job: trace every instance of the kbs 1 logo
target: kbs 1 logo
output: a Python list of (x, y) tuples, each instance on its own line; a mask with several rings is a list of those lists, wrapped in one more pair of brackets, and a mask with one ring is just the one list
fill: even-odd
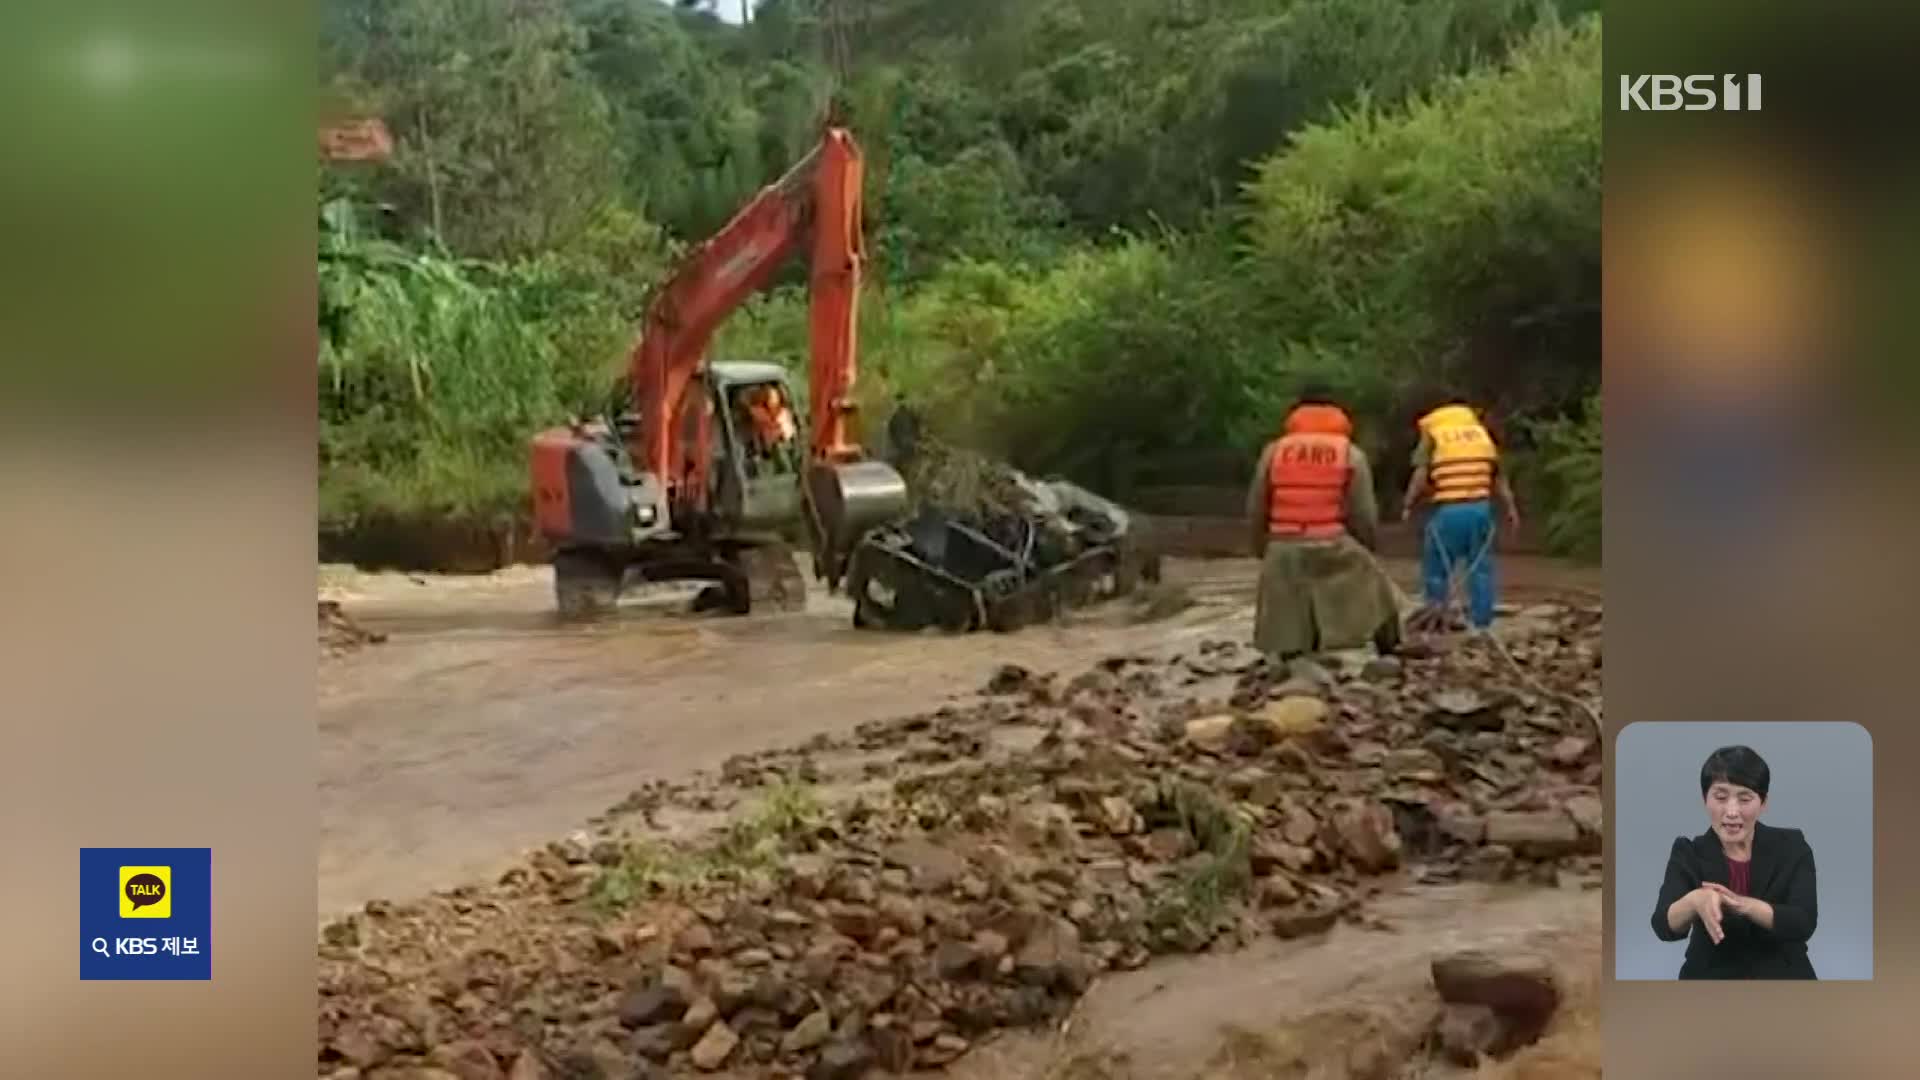
[(1762, 98), (1762, 76), (1758, 74), (1738, 75), (1728, 74), (1723, 76), (1703, 75), (1682, 76), (1662, 75), (1620, 76), (1619, 107), (1621, 111), (1760, 111)]

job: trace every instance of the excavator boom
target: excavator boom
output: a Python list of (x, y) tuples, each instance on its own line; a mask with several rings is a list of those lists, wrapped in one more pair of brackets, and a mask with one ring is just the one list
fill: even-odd
[(845, 130), (831, 129), (817, 151), (822, 158), (815, 176), (815, 189), (810, 315), (811, 351), (809, 374), (810, 448), (814, 462), (836, 463), (851, 460), (859, 454), (849, 437), (848, 421), (854, 407), (852, 397), (857, 370), (857, 307), (865, 256), (862, 216), (863, 163), (856, 145)]
[(673, 487), (689, 476), (703, 481), (706, 463), (685, 461), (676, 438), (689, 389), (717, 327), (754, 293), (765, 286), (804, 240), (811, 239), (809, 406), (809, 449), (814, 461), (845, 461), (857, 452), (848, 442), (847, 419), (855, 371), (857, 300), (864, 250), (861, 217), (862, 158), (856, 143), (846, 129), (828, 128), (818, 145), (781, 177), (763, 189), (718, 232), (689, 254), (651, 299), (640, 341), (630, 356), (631, 384), (640, 421), (635, 458)]

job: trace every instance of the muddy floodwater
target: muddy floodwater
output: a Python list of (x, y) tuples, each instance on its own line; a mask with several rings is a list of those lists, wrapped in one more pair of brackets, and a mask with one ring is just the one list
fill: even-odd
[[(898, 635), (854, 630), (845, 597), (815, 595), (805, 612), (743, 618), (686, 614), (690, 590), (663, 589), (634, 596), (614, 619), (588, 628), (562, 626), (552, 615), (551, 581), (543, 568), (519, 567), (480, 577), (323, 572), (321, 592), (386, 641), (322, 660), (319, 676), (320, 814), (319, 902), (323, 919), (375, 898), (402, 898), (496, 873), (522, 850), (567, 834), (647, 781), (717, 767), (731, 755), (787, 745), (971, 695), (1005, 662), (1040, 670), (1073, 669), (1118, 653), (1177, 651), (1211, 637), (1243, 638), (1250, 632), (1255, 564), (1246, 559), (1174, 560), (1167, 568), (1167, 605), (1117, 604), (1013, 635)], [(1600, 572), (1532, 556), (1501, 561), (1502, 602), (1518, 605), (1568, 594), (1598, 595)], [(1415, 589), (1418, 573), (1410, 560), (1389, 562), (1403, 589)]]

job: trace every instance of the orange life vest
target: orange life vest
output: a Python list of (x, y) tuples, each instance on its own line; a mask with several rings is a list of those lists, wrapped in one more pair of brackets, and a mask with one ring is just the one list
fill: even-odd
[(761, 444), (769, 449), (793, 438), (796, 432), (792, 415), (776, 392), (766, 391), (754, 395), (749, 402), (748, 409)]
[(1432, 452), (1428, 467), (1433, 502), (1447, 502), (1483, 500), (1491, 498), (1498, 451), (1490, 435), (1473, 410), (1463, 405), (1445, 405), (1420, 418), (1419, 429), (1430, 439)]
[(1284, 435), (1275, 442), (1269, 469), (1269, 535), (1298, 539), (1328, 539), (1345, 534), (1346, 488), (1348, 482), (1352, 425), (1346, 414), (1336, 406), (1311, 404), (1297, 407), (1287, 417)]

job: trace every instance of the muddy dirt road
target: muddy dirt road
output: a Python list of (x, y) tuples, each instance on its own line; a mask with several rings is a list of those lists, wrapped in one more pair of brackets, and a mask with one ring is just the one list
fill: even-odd
[[(1208, 636), (1248, 634), (1255, 567), (1250, 560), (1174, 561), (1167, 582), (1191, 603), (1143, 621), (1139, 607), (1118, 606), (1012, 636), (898, 636), (854, 631), (843, 598), (817, 597), (805, 613), (744, 619), (683, 615), (687, 592), (663, 591), (638, 598), (608, 625), (572, 629), (555, 624), (545, 570), (519, 568), (480, 578), (323, 574), (322, 597), (342, 599), (354, 619), (389, 640), (322, 663), (319, 675), (320, 813), (319, 904), (323, 920), (375, 897), (404, 897), (499, 871), (520, 850), (566, 834), (646, 781), (719, 766), (730, 755), (789, 744), (869, 720), (927, 709), (978, 689), (999, 664), (1014, 660), (1035, 669), (1073, 668), (1115, 653), (1175, 651)], [(1522, 604), (1571, 591), (1598, 594), (1599, 571), (1519, 556), (1501, 562), (1503, 602)], [(1405, 589), (1415, 586), (1415, 566), (1396, 560), (1390, 567)]]
[[(1469, 948), (1504, 954), (1519, 949), (1556, 957), (1569, 995), (1568, 1028), (1590, 1027), (1597, 1002), (1582, 976), (1590, 971), (1596, 984), (1600, 937), (1598, 892), (1584, 886), (1543, 889), (1515, 886), (1461, 885), (1415, 889), (1384, 897), (1375, 906), (1378, 928), (1337, 927), (1328, 935), (1296, 940), (1266, 940), (1244, 949), (1164, 959), (1140, 970), (1110, 974), (1096, 982), (1063, 1031), (1011, 1031), (975, 1051), (947, 1073), (954, 1080), (988, 1080), (997, 1076), (1062, 1077), (1078, 1080), (1228, 1080), (1256, 1076), (1348, 1075), (1349, 1054), (1417, 1026), (1431, 997), (1430, 962), (1434, 955)], [(1566, 1071), (1535, 1075), (1586, 1076), (1598, 1073)], [(1454, 1075), (1436, 1066), (1433, 1076)]]

